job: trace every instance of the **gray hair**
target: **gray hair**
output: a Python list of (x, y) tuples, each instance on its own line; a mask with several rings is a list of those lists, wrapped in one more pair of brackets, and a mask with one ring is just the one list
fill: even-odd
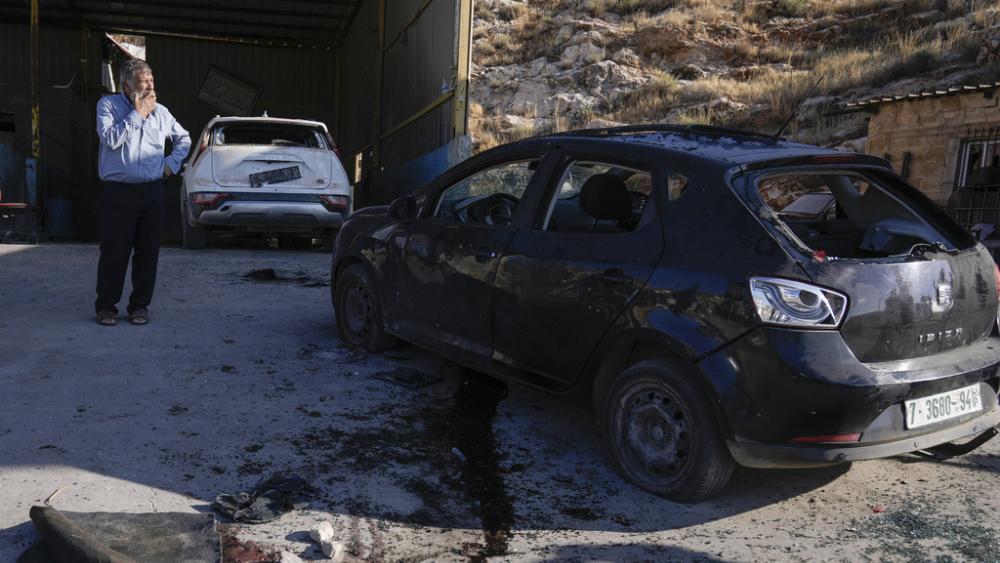
[(122, 89), (127, 82), (131, 85), (135, 77), (145, 72), (152, 73), (151, 67), (143, 60), (135, 58), (131, 58), (121, 63), (119, 71), (119, 78)]

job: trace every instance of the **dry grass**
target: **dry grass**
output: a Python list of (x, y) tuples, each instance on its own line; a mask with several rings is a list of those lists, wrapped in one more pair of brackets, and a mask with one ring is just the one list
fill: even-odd
[[(1000, 4), (995, 0), (674, 0), (658, 1), (580, 0), (537, 0), (500, 15), (508, 34), (495, 34), (478, 43), (477, 64), (525, 63), (542, 55), (556, 61), (567, 39), (551, 19), (557, 12), (584, 7), (594, 17), (617, 15), (626, 36), (611, 39), (609, 48), (631, 47), (640, 55), (649, 73), (655, 67), (666, 69), (688, 60), (684, 51), (709, 50), (711, 59), (735, 71), (684, 82), (662, 70), (644, 85), (594, 110), (583, 111), (562, 107), (540, 121), (548, 131), (581, 126), (594, 119), (628, 123), (672, 121), (683, 123), (710, 123), (771, 131), (786, 119), (820, 77), (824, 79), (813, 95), (850, 96), (866, 87), (879, 87), (903, 78), (941, 73), (944, 61), (975, 61), (983, 38), (983, 30), (1000, 23)], [(526, 127), (500, 131), (499, 122), (481, 114), (473, 118), (480, 147), (546, 132)], [(805, 48), (801, 37), (830, 27), (831, 18), (843, 28), (835, 42), (814, 39)], [(1000, 79), (1000, 66), (982, 68), (977, 76), (983, 81)], [(708, 104), (723, 97), (747, 107), (743, 113), (735, 113), (725, 104)], [(917, 20), (909, 16), (930, 10), (940, 10), (938, 15)], [(789, 64), (793, 71), (775, 70), (775, 62)], [(795, 34), (783, 35), (774, 31), (790, 27)], [(738, 36), (724, 35), (735, 25)], [(790, 22), (775, 17), (799, 18)]]
[[(908, 76), (919, 76), (937, 68), (944, 54), (969, 41), (972, 34), (955, 33), (948, 38), (925, 39), (917, 32), (886, 39), (871, 47), (833, 51), (819, 56), (812, 68), (784, 74), (765, 66), (748, 81), (711, 76), (683, 84), (668, 74), (662, 74), (640, 89), (618, 99), (608, 113), (615, 121), (632, 122), (662, 121), (672, 110), (725, 97), (753, 108), (765, 108), (757, 112), (754, 124), (764, 126), (778, 123), (793, 110), (819, 78), (824, 77), (813, 96), (841, 93), (863, 86), (880, 86)], [(747, 116), (725, 116), (730, 122), (724, 124), (746, 124)], [(712, 122), (724, 117), (700, 114), (689, 118)]]
[(675, 0), (587, 0), (585, 6), (590, 15), (594, 17), (606, 17), (609, 12), (617, 14), (621, 16), (628, 16), (640, 13), (649, 14), (655, 14), (675, 7)]

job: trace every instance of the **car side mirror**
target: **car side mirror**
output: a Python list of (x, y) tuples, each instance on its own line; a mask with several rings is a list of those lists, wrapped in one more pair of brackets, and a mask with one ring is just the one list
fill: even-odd
[(417, 207), (416, 200), (411, 197), (401, 197), (391, 202), (388, 211), (389, 215), (394, 219), (401, 222), (409, 221), (415, 219), (417, 215)]

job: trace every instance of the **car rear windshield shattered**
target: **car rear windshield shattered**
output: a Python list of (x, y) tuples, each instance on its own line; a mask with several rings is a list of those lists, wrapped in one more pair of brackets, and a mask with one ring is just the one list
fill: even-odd
[(321, 132), (312, 128), (290, 125), (254, 124), (234, 124), (216, 128), (214, 145), (268, 145), (313, 148), (327, 148)]
[(908, 202), (905, 195), (869, 175), (851, 171), (817, 171), (771, 174), (758, 179), (756, 186), (759, 197), (777, 216), (777, 225), (814, 253), (828, 257), (851, 258), (866, 258), (911, 255), (922, 249), (952, 251), (957, 249), (956, 241), (946, 236)]

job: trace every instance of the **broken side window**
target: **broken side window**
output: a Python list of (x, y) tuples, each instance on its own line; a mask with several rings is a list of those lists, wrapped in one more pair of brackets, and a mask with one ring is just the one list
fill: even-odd
[[(644, 222), (652, 219), (652, 207), (648, 206), (653, 190), (652, 176), (649, 171), (607, 163), (581, 160), (569, 163), (560, 177), (556, 194), (548, 203), (547, 211), (542, 230), (564, 232), (625, 232), (634, 230)], [(581, 196), (589, 181), (592, 193), (586, 197)], [(619, 200), (626, 202), (616, 213), (613, 209)]]

